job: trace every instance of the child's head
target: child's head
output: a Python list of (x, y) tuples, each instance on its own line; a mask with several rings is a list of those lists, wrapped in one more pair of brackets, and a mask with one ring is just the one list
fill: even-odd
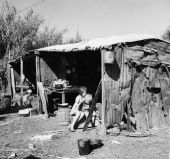
[(88, 104), (92, 101), (92, 95), (91, 94), (87, 94), (85, 97), (85, 103)]
[(81, 96), (85, 96), (87, 93), (87, 88), (84, 86), (83, 86), (79, 88), (79, 93)]

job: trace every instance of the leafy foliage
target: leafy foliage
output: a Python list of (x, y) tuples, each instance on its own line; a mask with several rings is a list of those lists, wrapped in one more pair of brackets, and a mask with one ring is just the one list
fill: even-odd
[(162, 37), (164, 39), (170, 41), (170, 26), (169, 26), (164, 33)]
[(13, 7), (8, 7), (10, 6), (6, 3), (5, 11), (4, 12), (0, 14), (1, 23), (0, 24), (0, 33), (1, 45), (0, 43), (1, 48), (0, 52), (2, 53), (1, 56), (2, 57), (10, 52), (10, 60), (14, 60), (15, 59), (19, 56), (22, 55), (30, 49), (31, 49), (32, 45), (32, 41), (36, 35), (38, 30), (40, 26), (43, 22), (43, 19), (39, 16), (34, 14), (33, 11), (34, 10), (30, 10), (24, 18), (22, 18), (19, 16), (17, 16), (17, 12), (15, 8)]
[(40, 29), (43, 23), (44, 23), (44, 19), (40, 16), (34, 13), (31, 9), (26, 15), (21, 17), (17, 14), (17, 10), (16, 8), (12, 6), (6, 1), (1, 7), (0, 10), (0, 78), (0, 89), (6, 89), (7, 83), (7, 65), (10, 60), (14, 60), (25, 54), (27, 51), (42, 47), (43, 47), (56, 44), (61, 44), (63, 40), (63, 35), (66, 31), (66, 29), (62, 31), (58, 31), (54, 28), (44, 27), (46, 28), (40, 31)]
[(33, 45), (34, 49), (37, 48), (39, 48), (53, 45), (62, 44), (63, 42), (63, 36), (67, 31), (67, 29), (65, 29), (61, 31), (57, 31), (56, 28), (52, 27), (54, 28), (50, 28), (49, 26), (45, 26), (42, 30), (37, 32), (37, 36), (34, 38)]
[(32, 41), (36, 35), (38, 30), (40, 26), (43, 22), (43, 18), (42, 18), (38, 15), (34, 14), (33, 10), (30, 10), (25, 16), (21, 18), (21, 17), (17, 15), (17, 11), (15, 7), (9, 5), (7, 1), (1, 6), (0, 17), (0, 65), (1, 85), (1, 89), (5, 89), (7, 84), (7, 65), (8, 61), (13, 60), (26, 53), (32, 46)]
[(77, 30), (75, 37), (73, 37), (65, 41), (67, 42), (64, 43), (77, 43), (83, 41), (83, 39), (78, 31)]
[(42, 26), (44, 24), (44, 20), (40, 15), (36, 14), (35, 14), (33, 10), (28, 11), (26, 15), (24, 16), (19, 16), (17, 10), (14, 6), (9, 5), (9, 4), (6, 0), (0, 7), (0, 90), (5, 90), (7, 86), (7, 65), (9, 61), (14, 60), (20, 57), (30, 50), (34, 50), (34, 49), (43, 47), (65, 43), (71, 43), (83, 41), (78, 31), (75, 37), (76, 38), (70, 38), (67, 42), (63, 42), (63, 36), (67, 31), (67, 29), (63, 29), (62, 31), (55, 30), (57, 29), (53, 27), (45, 26), (43, 29)]

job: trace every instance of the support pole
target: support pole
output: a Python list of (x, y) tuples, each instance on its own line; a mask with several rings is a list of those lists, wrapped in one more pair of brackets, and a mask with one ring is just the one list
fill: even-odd
[(21, 56), (20, 61), (20, 81), (21, 91), (20, 89), (21, 97), (21, 107), (23, 104), (23, 82), (24, 78), (23, 69), (23, 59)]
[(104, 77), (105, 72), (104, 65), (104, 55), (105, 51), (103, 49), (101, 52), (101, 71), (102, 85), (102, 134), (105, 135), (106, 135), (106, 131), (105, 120), (105, 103), (106, 105), (105, 98), (105, 92)]
[[(40, 61), (39, 52), (37, 51), (35, 51), (36, 57), (35, 61), (36, 69), (36, 85), (37, 87), (37, 82), (40, 82)], [(38, 92), (38, 87), (37, 89), (37, 94)]]
[(15, 82), (14, 71), (12, 67), (10, 69), (11, 76), (11, 80), (12, 92), (13, 97), (14, 96), (16, 92), (15, 87)]
[[(40, 62), (39, 51), (35, 51), (35, 55), (36, 55), (35, 59), (36, 73), (36, 84), (37, 92), (37, 96), (40, 97), (40, 93), (39, 95), (40, 92), (38, 91), (38, 87), (37, 83), (40, 82)], [(42, 105), (40, 100), (39, 98), (38, 107), (39, 114), (42, 114)]]
[(8, 83), (7, 88), (7, 94), (10, 95), (11, 95), (11, 82), (10, 69), (10, 55), (9, 44), (7, 47), (6, 53), (8, 53), (8, 57), (7, 70)]
[(9, 95), (11, 95), (11, 81), (10, 68), (10, 64), (8, 62), (7, 67), (7, 72), (8, 80), (7, 93)]

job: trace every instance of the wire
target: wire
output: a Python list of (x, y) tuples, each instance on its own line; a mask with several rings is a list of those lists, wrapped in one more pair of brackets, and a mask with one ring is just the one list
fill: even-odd
[(27, 10), (40, 4), (46, 0), (41, 0), (33, 4), (22, 9), (17, 12), (17, 14), (18, 14)]

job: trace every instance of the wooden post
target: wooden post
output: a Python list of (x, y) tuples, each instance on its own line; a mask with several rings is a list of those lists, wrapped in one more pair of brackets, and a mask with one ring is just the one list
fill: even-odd
[[(35, 51), (36, 57), (35, 61), (36, 69), (36, 86), (38, 81), (39, 83), (40, 81), (40, 61), (39, 52), (37, 51)], [(38, 87), (37, 89), (37, 94), (38, 92)]]
[(20, 81), (21, 91), (20, 89), (21, 93), (20, 91), (21, 95), (21, 107), (23, 104), (23, 82), (24, 78), (23, 69), (23, 59), (21, 56), (20, 61)]
[(8, 62), (7, 67), (8, 80), (7, 93), (9, 95), (11, 95), (11, 83), (10, 70), (10, 66)]
[(62, 96), (62, 104), (64, 104), (66, 100), (65, 97), (65, 93), (63, 91)]
[(10, 61), (10, 55), (9, 44), (7, 47), (8, 58), (7, 69), (8, 82), (7, 91), (8, 96), (9, 95), (11, 95), (11, 84), (10, 71), (10, 63), (9, 65)]
[[(36, 73), (36, 84), (37, 92), (37, 96), (40, 97), (39, 90), (38, 92), (38, 87), (37, 83), (40, 82), (40, 62), (39, 51), (36, 50), (35, 52), (36, 58), (35, 59)], [(42, 113), (42, 105), (40, 100), (39, 98), (38, 106), (38, 110), (41, 115)]]
[(43, 82), (37, 82), (37, 86), (39, 91), (39, 95), (42, 102), (43, 108), (45, 113), (45, 117), (48, 118), (49, 117), (47, 109), (47, 105), (46, 96), (46, 92), (45, 94), (44, 89), (42, 83)]
[(10, 69), (11, 76), (11, 80), (12, 92), (13, 97), (14, 96), (16, 92), (15, 88), (15, 84), (14, 71), (12, 67)]
[(104, 77), (105, 72), (104, 65), (104, 52), (106, 51), (102, 50), (101, 53), (101, 71), (102, 85), (102, 134), (105, 135), (106, 135), (105, 119), (105, 102), (106, 104), (105, 99), (105, 92)]

